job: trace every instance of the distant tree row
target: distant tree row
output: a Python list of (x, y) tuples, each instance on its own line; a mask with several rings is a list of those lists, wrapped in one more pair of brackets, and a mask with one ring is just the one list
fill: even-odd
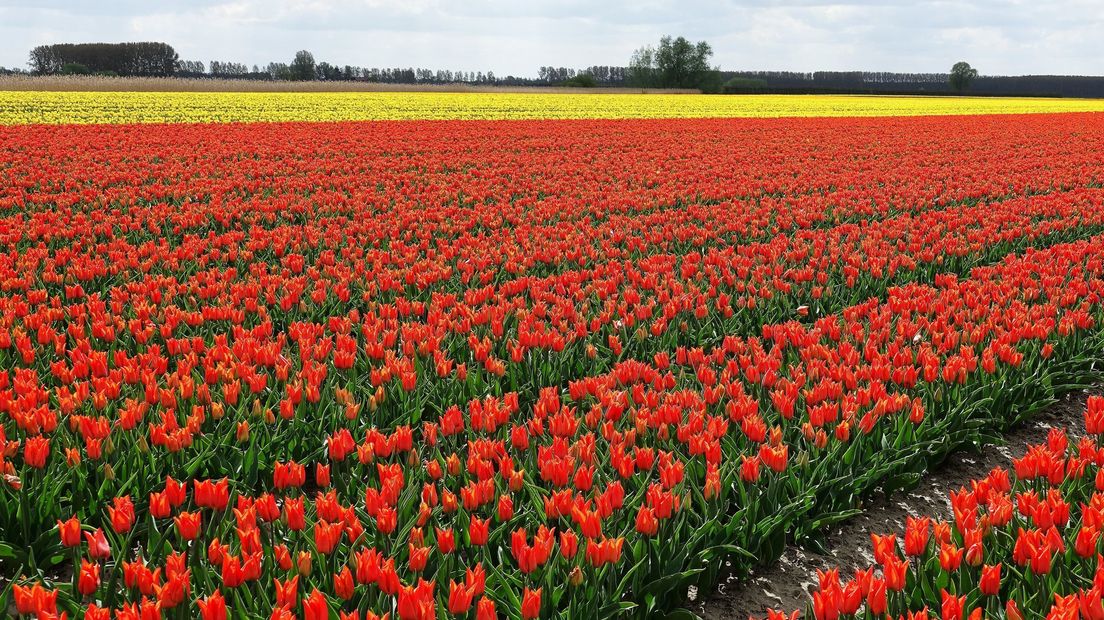
[(726, 84), (739, 77), (745, 88), (735, 88), (730, 92), (807, 92), (912, 93), (951, 94), (957, 92), (992, 95), (1028, 95), (1074, 97), (1104, 97), (1104, 76), (1062, 76), (1052, 75), (990, 76), (972, 73), (972, 68), (963, 68), (964, 80), (958, 78), (959, 89), (952, 83), (953, 69), (951, 73), (905, 73), (849, 71), (792, 72), (782, 71), (723, 71), (719, 74)]
[(403, 83), (407, 84), (424, 83), (440, 84), (445, 83), (462, 82), (478, 84), (495, 84), (500, 82), (493, 72), (435, 70), (420, 68), (367, 68), (350, 65), (341, 66), (325, 62), (316, 62), (312, 53), (306, 50), (297, 52), (291, 63), (271, 62), (263, 69), (254, 68), (254, 72), (258, 72), (268, 79), (295, 81), (364, 81), (386, 83)]
[(581, 69), (563, 67), (541, 66), (538, 71), (538, 81), (543, 83), (552, 84), (571, 81), (583, 76), (589, 76), (597, 84), (612, 86), (620, 86), (626, 83), (627, 68), (619, 66), (600, 66), (596, 65)]
[[(271, 62), (265, 67), (228, 61), (180, 60), (171, 46), (163, 43), (121, 43), (117, 44), (63, 44), (38, 46), (30, 52), (29, 63), (31, 72), (40, 75), (79, 74), (94, 73), (124, 76), (171, 76), (195, 78), (211, 77), (237, 79), (307, 81), (317, 80), (336, 81), (365, 81), (385, 83), (424, 83), (439, 84), (459, 82), (475, 84), (537, 84), (539, 80), (510, 76), (501, 79), (491, 71), (436, 70), (421, 68), (370, 68), (348, 65), (341, 66), (325, 62), (316, 62), (311, 52), (304, 50), (297, 52), (291, 62)], [(604, 75), (621, 68), (603, 67)], [(8, 70), (3, 72), (14, 73), (18, 70)]]
[(29, 63), (32, 72), (38, 74), (86, 73), (112, 74), (122, 76), (154, 76), (163, 77), (172, 76), (177, 69), (178, 56), (171, 45), (158, 42), (139, 42), (135, 43), (99, 43), (42, 45), (30, 50)]
[[(1076, 97), (1104, 97), (1104, 77), (1035, 75), (1021, 76), (984, 76), (965, 62), (957, 63), (949, 73), (915, 73), (840, 71), (795, 72), (779, 71), (721, 71), (709, 64), (714, 51), (706, 41), (693, 43), (685, 38), (665, 36), (656, 45), (639, 48), (632, 55), (628, 66), (596, 65), (580, 69), (547, 65), (538, 68), (537, 77), (500, 76), (490, 71), (476, 71), (417, 68), (373, 68), (317, 62), (308, 50), (299, 50), (290, 62), (272, 62), (264, 67), (229, 61), (180, 60), (171, 45), (156, 42), (41, 45), (31, 50), (29, 60), (31, 74), (99, 73), (126, 76), (166, 76), (262, 80), (329, 81), (363, 81), (393, 84), (437, 84), (460, 83), (514, 86), (619, 86), (696, 89), (708, 92), (766, 92), (945, 93), (964, 92), (999, 95), (1042, 95)], [(19, 69), (0, 69), (0, 74), (22, 73)]]

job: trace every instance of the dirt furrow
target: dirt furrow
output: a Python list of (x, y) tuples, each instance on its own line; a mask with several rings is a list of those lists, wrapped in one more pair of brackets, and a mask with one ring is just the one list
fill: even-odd
[(790, 545), (775, 564), (755, 570), (749, 580), (740, 581), (733, 578), (721, 583), (715, 592), (691, 603), (691, 608), (705, 620), (746, 620), (749, 616), (764, 617), (767, 609), (804, 610), (810, 599), (810, 590), (817, 582), (817, 571), (839, 566), (842, 577), (849, 578), (856, 569), (864, 569), (874, 561), (870, 551), (870, 533), (902, 533), (906, 516), (929, 516), (947, 521), (953, 516), (947, 493), (983, 476), (996, 466), (1011, 468), (1011, 459), (1023, 456), (1028, 446), (1043, 442), (1051, 428), (1065, 429), (1072, 439), (1084, 434), (1083, 419), (1085, 402), (1089, 395), (1104, 393), (1104, 387), (1092, 390), (1072, 393), (1040, 413), (1030, 421), (1007, 434), (1003, 444), (986, 446), (975, 452), (960, 452), (953, 455), (941, 466), (924, 477), (918, 487), (907, 494), (871, 498), (864, 507), (863, 513), (834, 527), (825, 537), (826, 554)]

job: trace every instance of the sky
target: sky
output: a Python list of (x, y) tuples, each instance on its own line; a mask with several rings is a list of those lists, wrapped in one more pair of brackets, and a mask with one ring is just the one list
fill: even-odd
[(748, 0), (741, 2), (694, 0), (339, 0), (46, 0), (24, 1), (0, 0), (0, 66), (25, 68), (29, 50), (38, 44), (69, 42), (165, 41), (185, 60), (219, 60), (264, 65), (273, 60), (289, 62), (297, 49), (310, 49), (317, 61), (372, 67), (417, 67), (471, 71), (492, 71), (497, 75), (535, 76), (540, 66), (626, 65), (633, 50), (666, 34), (708, 41), (715, 51), (713, 63), (728, 70), (854, 70), (946, 73), (955, 61), (965, 60), (986, 75), (1051, 74), (1104, 75), (1104, 0), (849, 0)]

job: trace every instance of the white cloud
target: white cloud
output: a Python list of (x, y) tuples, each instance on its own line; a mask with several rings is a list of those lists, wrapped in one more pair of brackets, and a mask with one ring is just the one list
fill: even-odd
[(317, 59), (343, 64), (487, 70), (500, 74), (534, 75), (539, 65), (625, 64), (633, 49), (669, 33), (712, 42), (717, 64), (729, 69), (945, 71), (956, 60), (966, 59), (986, 74), (1063, 73), (1104, 75), (1104, 3), (1097, 0), (1058, 0), (1041, 3), (1024, 0), (752, 0), (743, 2), (696, 0), (529, 0), (198, 0), (0, 1), (0, 66), (24, 66), (28, 50), (37, 44), (66, 41), (164, 40), (175, 46), (183, 59), (230, 60), (251, 64), (290, 59), (297, 49), (311, 49)]

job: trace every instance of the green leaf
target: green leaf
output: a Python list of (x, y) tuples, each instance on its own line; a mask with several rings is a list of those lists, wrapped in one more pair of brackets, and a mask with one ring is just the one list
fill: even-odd
[(695, 577), (705, 569), (703, 568), (697, 568), (665, 576), (655, 580), (643, 588), (640, 595), (652, 594), (660, 598), (665, 594), (675, 591), (682, 593), (692, 584)]
[(675, 609), (664, 616), (665, 620), (701, 620), (700, 616), (687, 609)]

